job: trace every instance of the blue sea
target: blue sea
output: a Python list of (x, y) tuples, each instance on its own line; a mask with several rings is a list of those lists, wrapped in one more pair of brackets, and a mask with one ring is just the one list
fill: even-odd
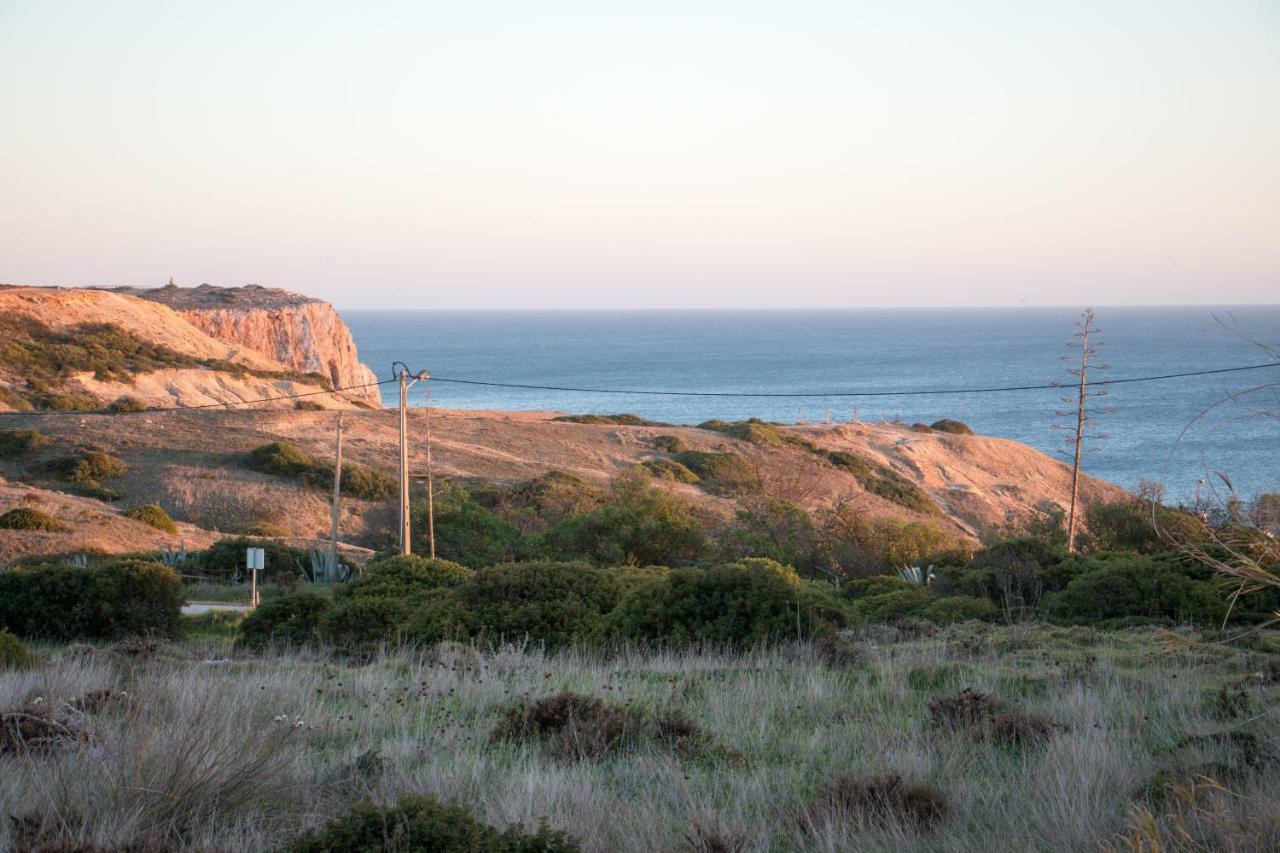
[[(841, 398), (838, 392), (925, 391), (1071, 382), (1062, 360), (1080, 312), (1064, 308), (791, 311), (344, 311), (364, 362), (385, 378), (396, 359), (440, 379), (623, 390), (606, 394), (500, 388), (431, 381), (432, 405), (457, 409), (555, 410), (573, 413), (631, 413), (661, 421), (691, 425), (711, 418), (737, 419), (755, 416), (784, 423), (900, 420), (909, 423), (957, 418), (981, 433), (1010, 438), (1054, 454), (1065, 448), (1065, 433), (1054, 428), (1066, 389), (970, 394)], [(1191, 500), (1199, 489), (1224, 489), (1220, 471), (1243, 497), (1280, 488), (1280, 421), (1254, 413), (1254, 405), (1277, 411), (1277, 392), (1224, 403), (1226, 396), (1280, 380), (1280, 367), (1253, 371), (1112, 386), (1098, 405), (1114, 409), (1097, 420), (1105, 435), (1084, 459), (1087, 472), (1130, 489), (1144, 479), (1163, 483), (1172, 500)], [(1116, 379), (1268, 363), (1272, 359), (1245, 337), (1280, 346), (1280, 306), (1227, 307), (1099, 308), (1100, 357), (1110, 368), (1093, 372), (1094, 379)], [(632, 390), (806, 394), (784, 399), (637, 395)], [(395, 405), (396, 387), (383, 386), (384, 403)], [(412, 402), (422, 406), (425, 396), (415, 387)]]

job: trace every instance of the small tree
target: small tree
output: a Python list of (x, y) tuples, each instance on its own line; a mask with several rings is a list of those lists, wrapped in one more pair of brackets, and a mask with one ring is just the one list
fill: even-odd
[(1074, 396), (1061, 398), (1064, 403), (1074, 404), (1074, 409), (1058, 409), (1057, 416), (1070, 419), (1065, 423), (1056, 423), (1053, 427), (1067, 431), (1066, 443), (1072, 448), (1072, 482), (1067, 524), (1067, 550), (1075, 553), (1078, 527), (1078, 506), (1079, 483), (1082, 455), (1088, 449), (1087, 442), (1106, 438), (1105, 434), (1097, 431), (1095, 418), (1099, 415), (1110, 413), (1110, 409), (1098, 409), (1091, 406), (1091, 401), (1106, 395), (1107, 390), (1089, 390), (1088, 373), (1090, 369), (1107, 369), (1108, 365), (1095, 363), (1101, 343), (1097, 338), (1099, 331), (1096, 327), (1094, 311), (1090, 308), (1084, 311), (1076, 324), (1077, 330), (1074, 336), (1077, 340), (1068, 342), (1067, 347), (1079, 352), (1065, 354), (1062, 360), (1068, 364), (1067, 372), (1075, 377), (1078, 390)]

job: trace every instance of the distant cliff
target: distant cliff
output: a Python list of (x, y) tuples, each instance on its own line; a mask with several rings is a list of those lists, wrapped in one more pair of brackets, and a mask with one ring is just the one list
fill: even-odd
[(352, 388), (348, 395), (377, 406), (382, 405), (377, 387), (354, 388), (377, 381), (373, 371), (359, 361), (355, 343), (348, 328), (329, 303), (301, 294), (257, 285), (227, 288), (204, 284), (194, 288), (169, 286), (151, 289), (123, 288), (119, 292), (167, 305), (190, 323), (214, 338), (234, 342), (301, 372), (323, 374), (335, 387)]

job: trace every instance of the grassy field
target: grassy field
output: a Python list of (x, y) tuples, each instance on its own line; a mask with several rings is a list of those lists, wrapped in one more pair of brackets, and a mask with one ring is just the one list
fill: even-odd
[[(389, 803), (405, 793), (433, 793), (466, 804), (494, 825), (546, 823), (575, 835), (591, 851), (996, 850), (1272, 850), (1280, 849), (1280, 745), (1274, 715), (1280, 693), (1280, 642), (1268, 635), (1248, 649), (1168, 643), (1155, 632), (961, 624), (925, 635), (878, 625), (856, 639), (857, 658), (803, 645), (746, 653), (568, 652), (552, 656), (516, 647), (486, 653), (458, 645), (350, 662), (311, 652), (245, 656), (232, 652), (228, 616), (192, 620), (185, 644), (44, 647), (37, 668), (0, 674), (0, 710), (50, 706), (67, 730), (50, 749), (0, 750), (0, 850), (42, 841), (116, 846), (149, 838), (173, 848), (265, 850), (367, 798)], [(627, 707), (630, 720), (685, 720), (613, 741), (567, 741), (560, 736), (492, 735), (512, 706), (569, 690)], [(890, 774), (931, 786), (938, 799), (927, 821), (890, 795), (870, 809), (823, 791), (832, 777)], [(991, 694), (999, 712), (1042, 715), (1062, 727), (1030, 728), (1019, 741), (995, 724), (947, 725), (935, 698), (968, 689)]]

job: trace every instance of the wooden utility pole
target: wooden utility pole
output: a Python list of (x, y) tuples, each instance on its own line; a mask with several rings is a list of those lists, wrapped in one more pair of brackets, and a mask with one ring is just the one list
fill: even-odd
[(434, 532), (434, 481), (432, 456), (430, 390), (429, 381), (424, 381), (426, 405), (425, 418), (426, 455), (427, 471), (427, 499), (429, 555), (432, 560), (436, 559), (436, 552)]
[(342, 470), (342, 439), (343, 419), (341, 414), (339, 414), (336, 427), (336, 441), (334, 479), (331, 526), (331, 552), (333, 565), (337, 567), (338, 553), (338, 539), (340, 508), (340, 494)]
[(407, 430), (407, 405), (408, 373), (407, 369), (401, 369), (399, 373), (399, 440), (400, 460), (399, 531), (400, 553), (405, 556), (411, 553), (410, 532)]

